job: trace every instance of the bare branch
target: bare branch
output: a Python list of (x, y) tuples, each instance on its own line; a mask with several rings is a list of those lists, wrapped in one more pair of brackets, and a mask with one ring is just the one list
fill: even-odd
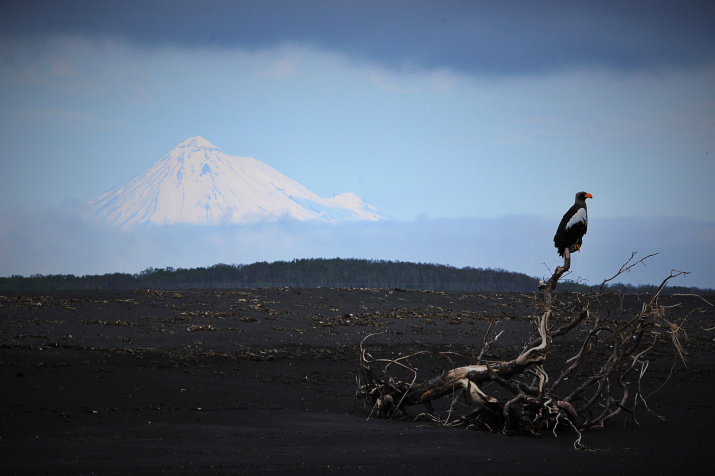
[(605, 284), (611, 281), (627, 271), (628, 273), (631, 269), (639, 264), (644, 263), (648, 259), (659, 254), (660, 253), (654, 253), (650, 254), (639, 260), (633, 263), (630, 262), (636, 257), (637, 251), (636, 252), (632, 252), (631, 256), (621, 267), (616, 274), (609, 278), (604, 280), (601, 284), (599, 290), (599, 294), (603, 292)]

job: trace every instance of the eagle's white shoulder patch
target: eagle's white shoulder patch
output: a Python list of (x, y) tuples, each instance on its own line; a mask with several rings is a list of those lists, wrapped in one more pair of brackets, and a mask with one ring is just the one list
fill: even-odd
[(584, 208), (580, 208), (568, 222), (564, 229), (568, 229), (580, 222), (587, 224), (587, 210)]

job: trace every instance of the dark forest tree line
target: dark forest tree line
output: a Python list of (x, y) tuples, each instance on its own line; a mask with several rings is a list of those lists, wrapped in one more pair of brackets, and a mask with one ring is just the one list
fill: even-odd
[[(29, 277), (17, 276), (0, 278), (0, 291), (50, 291), (54, 290), (135, 289), (146, 288), (165, 289), (224, 288), (247, 288), (288, 286), (308, 288), (321, 287), (418, 289), (444, 291), (521, 292), (530, 292), (538, 290), (538, 279), (524, 274), (497, 269), (464, 267), (460, 268), (443, 265), (394, 261), (334, 258), (330, 259), (300, 259), (291, 261), (259, 262), (247, 265), (218, 264), (205, 268), (149, 268), (137, 274), (119, 273), (80, 276), (70, 275), (33, 275)], [(625, 288), (620, 291), (637, 292), (650, 292), (649, 286), (632, 287), (621, 285), (613, 285)], [(582, 284), (565, 282), (561, 287), (582, 290), (588, 287)], [(671, 288), (671, 292), (694, 292), (692, 288)]]

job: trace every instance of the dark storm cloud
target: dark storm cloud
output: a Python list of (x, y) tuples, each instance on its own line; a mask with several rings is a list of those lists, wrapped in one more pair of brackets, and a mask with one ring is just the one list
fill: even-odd
[(497, 74), (523, 74), (584, 65), (599, 65), (626, 70), (697, 66), (715, 59), (715, 30), (711, 23), (715, 15), (715, 2), (609, 1), (521, 1), (509, 2), (361, 0), (345, 1), (286, 1), (282, 0), (194, 1), (123, 0), (116, 1), (5, 1), (0, 9), (0, 31), (6, 36), (27, 38), (59, 33), (123, 39), (148, 47), (165, 44), (190, 47), (213, 45), (224, 47), (262, 48), (289, 43), (310, 45), (346, 54), (352, 57), (398, 68), (446, 68), (463, 72)]

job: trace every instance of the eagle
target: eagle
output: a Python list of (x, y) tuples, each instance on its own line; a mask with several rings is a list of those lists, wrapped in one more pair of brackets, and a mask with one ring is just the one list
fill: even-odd
[(557, 249), (560, 256), (564, 257), (565, 250), (574, 248), (579, 251), (582, 244), (582, 237), (586, 234), (588, 222), (586, 200), (588, 198), (593, 198), (591, 194), (586, 192), (581, 191), (576, 194), (574, 205), (564, 214), (554, 237), (554, 244)]

